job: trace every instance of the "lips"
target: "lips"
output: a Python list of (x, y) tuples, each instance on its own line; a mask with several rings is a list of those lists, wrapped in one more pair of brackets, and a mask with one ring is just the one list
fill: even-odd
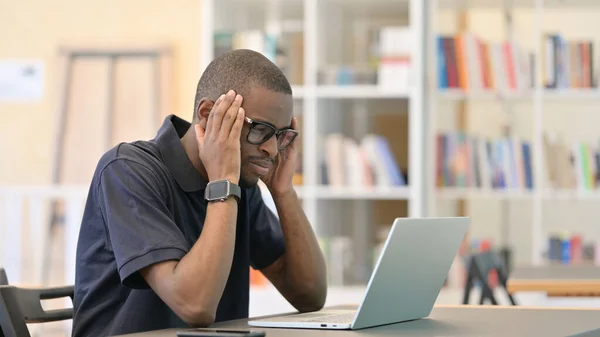
[(272, 164), (267, 162), (249, 162), (250, 167), (257, 175), (262, 176), (267, 175), (270, 170), (272, 166)]

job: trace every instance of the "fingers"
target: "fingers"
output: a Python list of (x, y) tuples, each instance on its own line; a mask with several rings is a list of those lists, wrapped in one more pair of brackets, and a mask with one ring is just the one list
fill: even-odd
[[(292, 119), (291, 128), (295, 130), (298, 130), (298, 126), (297, 117), (293, 117)], [(294, 149), (296, 146), (298, 137), (296, 136), (292, 141), (289, 146), (284, 150), (290, 149)]]
[(230, 138), (235, 140), (236, 139), (240, 139), (241, 132), (244, 122), (245, 115), (245, 111), (244, 109), (240, 107), (236, 116), (236, 118), (232, 127), (230, 135)]
[(195, 129), (196, 139), (200, 150), (201, 149), (202, 149), (204, 144), (205, 132), (201, 125), (197, 124), (195, 124)]
[(220, 133), (223, 139), (229, 138), (233, 126), (236, 121), (237, 116), (243, 100), (242, 96), (238, 94), (235, 98), (233, 102), (223, 117), (222, 124), (220, 129)]
[(213, 127), (214, 121), (214, 116), (216, 112), (219, 108), (222, 102), (225, 97), (224, 93), (217, 100), (213, 106), (207, 120), (206, 130), (205, 133), (209, 135), (210, 135), (211, 132)]
[(218, 107), (213, 107), (213, 111), (210, 112), (213, 118), (213, 122), (211, 126), (210, 133), (215, 135), (219, 133), (222, 126), (222, 122), (224, 117), (231, 105), (236, 95), (234, 91), (230, 90), (221, 100)]

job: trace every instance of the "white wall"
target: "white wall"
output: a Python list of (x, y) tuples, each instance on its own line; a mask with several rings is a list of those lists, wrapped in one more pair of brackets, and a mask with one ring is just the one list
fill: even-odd
[[(172, 98), (165, 111), (189, 119), (192, 115), (195, 88), (200, 72), (201, 33), (199, 20), (201, 16), (201, 0), (183, 0), (174, 5), (155, 0), (110, 1), (42, 0), (21, 0), (17, 1), (0, 1), (0, 59), (29, 59), (42, 61), (44, 66), (44, 90), (42, 99), (34, 102), (12, 103), (0, 102), (0, 150), (3, 156), (0, 166), (0, 184), (46, 184), (51, 182), (51, 173), (56, 115), (60, 96), (59, 90), (63, 73), (58, 52), (62, 46), (81, 47), (113, 47), (166, 44), (172, 47), (171, 61), (173, 66), (170, 77), (165, 85)], [(119, 80), (117, 105), (127, 109), (117, 111), (115, 121), (122, 122), (115, 132), (120, 139), (136, 139), (141, 134), (127, 122), (136, 116), (132, 111), (147, 111), (148, 105), (141, 101), (128, 98), (143, 96), (144, 80), (151, 73), (144, 70), (145, 66), (123, 62), (118, 65), (122, 71), (125, 64), (129, 64), (124, 72), (119, 71)], [(86, 92), (75, 97), (77, 104), (71, 107), (87, 114), (87, 131), (94, 131), (97, 126), (94, 116), (102, 113), (106, 79), (101, 62), (87, 62), (85, 67), (87, 76), (77, 79), (78, 88)], [(83, 140), (89, 142), (95, 141), (94, 134), (78, 134), (66, 139), (72, 147)], [(153, 137), (156, 130), (142, 132), (144, 138)], [(90, 70), (92, 63), (100, 64)]]

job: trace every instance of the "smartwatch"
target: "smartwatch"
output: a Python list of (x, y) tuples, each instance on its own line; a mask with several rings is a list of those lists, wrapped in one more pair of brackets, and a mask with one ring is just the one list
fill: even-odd
[(232, 183), (226, 179), (221, 180), (211, 181), (207, 184), (205, 191), (205, 199), (210, 202), (217, 201), (223, 201), (227, 200), (230, 196), (234, 196), (238, 202), (241, 198), (241, 190), (240, 186)]

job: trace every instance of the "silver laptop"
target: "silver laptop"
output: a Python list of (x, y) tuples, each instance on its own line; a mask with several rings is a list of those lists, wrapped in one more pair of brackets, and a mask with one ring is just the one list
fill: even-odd
[(450, 217), (448, 218), (399, 218), (395, 219), (374, 269), (361, 302), (357, 309), (347, 310), (324, 309), (316, 312), (291, 314), (259, 319), (250, 319), (248, 325), (259, 327), (332, 329), (359, 329), (419, 319), (429, 316), (468, 228), (470, 224), (470, 217)]

